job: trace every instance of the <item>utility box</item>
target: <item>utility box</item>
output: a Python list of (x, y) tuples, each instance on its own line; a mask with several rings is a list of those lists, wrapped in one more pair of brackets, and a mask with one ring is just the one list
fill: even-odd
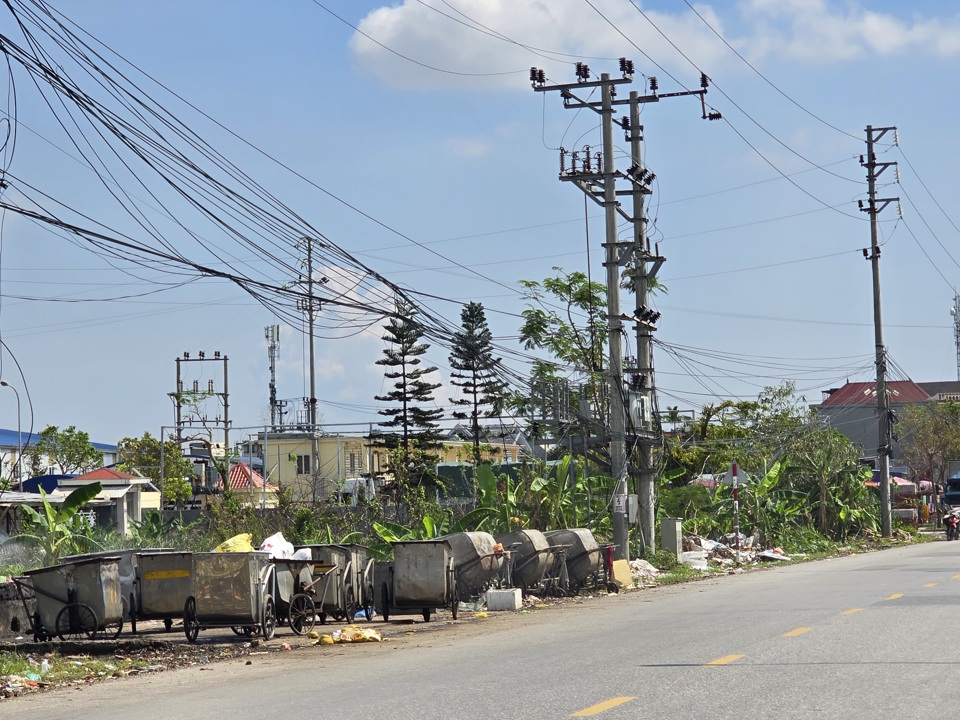
[(682, 558), (683, 549), (682, 534), (682, 518), (661, 518), (661, 548), (672, 553), (676, 556), (679, 562)]
[(638, 512), (639, 506), (637, 494), (629, 494), (627, 497), (627, 507), (628, 523), (632, 525), (638, 523)]

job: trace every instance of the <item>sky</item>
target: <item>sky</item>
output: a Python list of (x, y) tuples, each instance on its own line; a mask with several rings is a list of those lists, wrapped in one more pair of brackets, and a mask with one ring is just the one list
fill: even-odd
[[(558, 93), (532, 91), (529, 67), (544, 68), (548, 85), (575, 82), (575, 62), (619, 78), (618, 58), (634, 60), (634, 83), (619, 88), (646, 93), (653, 75), (662, 94), (699, 89), (701, 72), (711, 78), (705, 102), (722, 120), (705, 121), (698, 96), (666, 98), (643, 106), (644, 162), (657, 177), (647, 204), (651, 240), (665, 259), (653, 307), (661, 313), (654, 351), (659, 406), (693, 412), (726, 399), (754, 399), (764, 388), (791, 381), (808, 404), (819, 402), (824, 390), (875, 377), (869, 217), (857, 207), (866, 197), (866, 127), (893, 128), (877, 145), (878, 161), (895, 163), (879, 177), (878, 197), (895, 199), (879, 215), (882, 332), (892, 379), (957, 380), (958, 356), (951, 314), (960, 268), (956, 116), (960, 105), (953, 88), (960, 71), (960, 11), (943, 2), (786, 0), (698, 3), (676, 0), (406, 0), (389, 4), (360, 0), (285, 0), (280, 3), (175, 0), (159, 3), (83, 0), (47, 5), (21, 0), (0, 12), (0, 29), (10, 68), (0, 118), (6, 131), (0, 229), (0, 381), (0, 428), (77, 427), (99, 443), (170, 432), (179, 356), (220, 353), (225, 362), (182, 363), (184, 385), (227, 387), (232, 438), (262, 429), (270, 420), (266, 326), (280, 325), (276, 365), (277, 398), (290, 400), (290, 419), (309, 390), (305, 320), (288, 291), (300, 280), (298, 237), (318, 236), (316, 277), (326, 277), (315, 345), (318, 420), (329, 432), (360, 433), (382, 419), (382, 314), (397, 292), (415, 300), (432, 322), (456, 328), (464, 302), (482, 302), (505, 364), (523, 376), (531, 356), (517, 340), (527, 302), (518, 283), (578, 270), (603, 280), (603, 213), (573, 185), (558, 180), (559, 150), (601, 145), (598, 115), (564, 108)], [(44, 7), (98, 52), (89, 73), (34, 21)], [(449, 351), (436, 341), (426, 358), (437, 370), (438, 405), (450, 408)], [(38, 57), (82, 92), (64, 96), (27, 70)], [(183, 153), (161, 156), (190, 170), (164, 174), (145, 150)], [(135, 104), (122, 108), (104, 80), (120, 78)], [(617, 167), (626, 171), (630, 149), (617, 132)], [(77, 235), (48, 219), (100, 233)], [(109, 132), (123, 119), (125, 144)]]

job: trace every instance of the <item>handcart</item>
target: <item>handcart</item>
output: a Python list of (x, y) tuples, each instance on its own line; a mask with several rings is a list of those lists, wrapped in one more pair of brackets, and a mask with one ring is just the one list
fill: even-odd
[(228, 553), (209, 552), (192, 554), (194, 594), (186, 599), (183, 610), (184, 631), (189, 642), (196, 642), (200, 629), (229, 627), (236, 633), (248, 635), (260, 634), (264, 639), (272, 638), (276, 629), (276, 606), (270, 590), (273, 586), (274, 566), (266, 552), (246, 552)]
[(430, 621), (432, 612), (437, 608), (450, 607), (454, 621), (458, 618), (459, 600), (455, 564), (451, 546), (447, 540), (434, 540), (393, 542), (394, 560), (389, 569), (388, 580), (381, 585), (381, 613), (385, 622), (394, 614), (406, 614), (421, 613), (425, 623)]
[[(359, 606), (357, 599), (363, 595), (358, 589), (354, 568), (354, 552), (350, 547), (362, 547), (331, 544), (298, 546), (298, 550), (309, 550), (313, 559), (320, 567), (333, 568), (318, 594), (316, 600), (320, 623), (325, 624), (328, 616), (338, 621), (352, 621)], [(372, 580), (372, 565), (369, 573)]]
[[(150, 549), (123, 549), (86, 553), (60, 557), (57, 564), (70, 564), (82, 560), (113, 557), (117, 558), (124, 618), (130, 621), (132, 632), (136, 632), (135, 600), (137, 576), (137, 567), (139, 555), (144, 552), (166, 552), (166, 548), (154, 548)], [(172, 615), (179, 616), (182, 611), (184, 595)]]
[(317, 601), (322, 604), (330, 582), (335, 581), (338, 568), (334, 565), (317, 565), (314, 560), (307, 560), (283, 558), (271, 558), (274, 568), (273, 580), (274, 588), (272, 594), (276, 601), (277, 623), (287, 623), (295, 634), (302, 635), (310, 632), (314, 628), (317, 617)]
[(44, 641), (56, 637), (62, 640), (117, 638), (122, 630), (124, 613), (121, 595), (118, 558), (114, 556), (84, 559), (69, 563), (27, 571), (22, 578), (14, 578), (21, 600), (27, 609), (26, 587), (32, 592), (37, 611), (31, 617), (32, 630), (35, 641)]
[(567, 551), (569, 546), (557, 544), (551, 545), (544, 533), (536, 530), (518, 530), (504, 535), (498, 538), (499, 543), (507, 550), (509, 566), (504, 575), (509, 577), (513, 587), (519, 588), (524, 595), (535, 592), (562, 597), (570, 593), (570, 585), (567, 564)]
[(129, 614), (132, 632), (137, 633), (137, 622), (141, 620), (162, 620), (166, 631), (171, 631), (174, 618), (181, 618), (187, 598), (194, 596), (193, 567), (193, 553), (170, 550), (138, 551), (135, 556), (135, 579), (129, 601)]
[[(349, 592), (352, 597), (356, 599), (354, 610), (357, 612), (362, 610), (366, 619), (371, 621), (373, 614), (373, 607), (375, 603), (374, 562), (367, 547), (359, 544), (346, 544), (341, 545), (349, 554), (350, 560), (344, 575), (344, 583), (351, 588)], [(355, 617), (351, 616), (351, 620)]]
[(592, 532), (585, 527), (575, 529), (559, 529), (543, 533), (552, 547), (562, 546), (567, 549), (566, 560), (569, 579), (569, 589), (574, 595), (586, 586), (599, 584), (605, 565), (601, 549)]
[(461, 599), (478, 599), (484, 592), (495, 584), (500, 576), (504, 564), (506, 553), (491, 534), (484, 532), (458, 532), (441, 537), (450, 544), (454, 558), (458, 591)]

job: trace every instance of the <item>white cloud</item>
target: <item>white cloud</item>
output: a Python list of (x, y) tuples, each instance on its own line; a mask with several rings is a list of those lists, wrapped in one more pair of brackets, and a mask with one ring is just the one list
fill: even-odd
[[(694, 14), (671, 15), (638, 9), (629, 3), (596, 2), (597, 11), (587, 3), (571, 0), (452, 0), (448, 2), (406, 0), (400, 5), (374, 10), (360, 22), (360, 31), (377, 42), (356, 33), (350, 43), (360, 69), (376, 75), (387, 84), (403, 88), (447, 86), (527, 89), (527, 74), (531, 66), (543, 67), (554, 80), (571, 80), (573, 63), (586, 57), (611, 58), (613, 63), (596, 61), (604, 65), (615, 64), (616, 57), (632, 57), (640, 68), (643, 51), (654, 57), (671, 57), (670, 64), (690, 67), (643, 15), (648, 18), (688, 53), (695, 63), (706, 63), (723, 48), (720, 42)], [(707, 18), (719, 25), (716, 16), (707, 9)]]
[(865, 10), (857, 5), (833, 3), (826, 0), (748, 0), (740, 8), (749, 29), (749, 37), (759, 38), (767, 52), (804, 62), (822, 64), (872, 56), (897, 55), (919, 52), (941, 56), (955, 55), (960, 49), (960, 16), (905, 20), (892, 15)]
[(611, 70), (621, 55), (633, 59), (638, 71), (661, 76), (662, 91), (669, 71), (684, 86), (696, 86), (696, 67), (713, 74), (737, 61), (716, 35), (714, 29), (752, 63), (774, 56), (810, 64), (841, 62), (866, 57), (920, 52), (945, 57), (960, 53), (960, 16), (902, 18), (831, 0), (744, 0), (734, 9), (721, 4), (695, 4), (696, 12), (682, 6), (676, 14), (646, 9), (640, 0), (629, 2), (566, 0), (406, 0), (398, 5), (376, 9), (359, 22), (361, 31), (377, 42), (356, 33), (350, 43), (360, 69), (378, 76), (384, 83), (401, 88), (527, 89), (526, 74), (531, 66), (543, 67), (552, 83), (572, 80), (572, 63), (586, 59), (596, 72)]

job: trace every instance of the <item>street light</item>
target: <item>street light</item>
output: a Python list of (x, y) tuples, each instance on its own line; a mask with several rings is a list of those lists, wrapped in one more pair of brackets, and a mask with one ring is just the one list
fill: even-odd
[(21, 410), (19, 394), (15, 387), (4, 381), (0, 381), (0, 386), (7, 387), (14, 391), (17, 402), (18, 428), (17, 472), (18, 487), (21, 492), (23, 491), (22, 464), (22, 445), (21, 422)]

